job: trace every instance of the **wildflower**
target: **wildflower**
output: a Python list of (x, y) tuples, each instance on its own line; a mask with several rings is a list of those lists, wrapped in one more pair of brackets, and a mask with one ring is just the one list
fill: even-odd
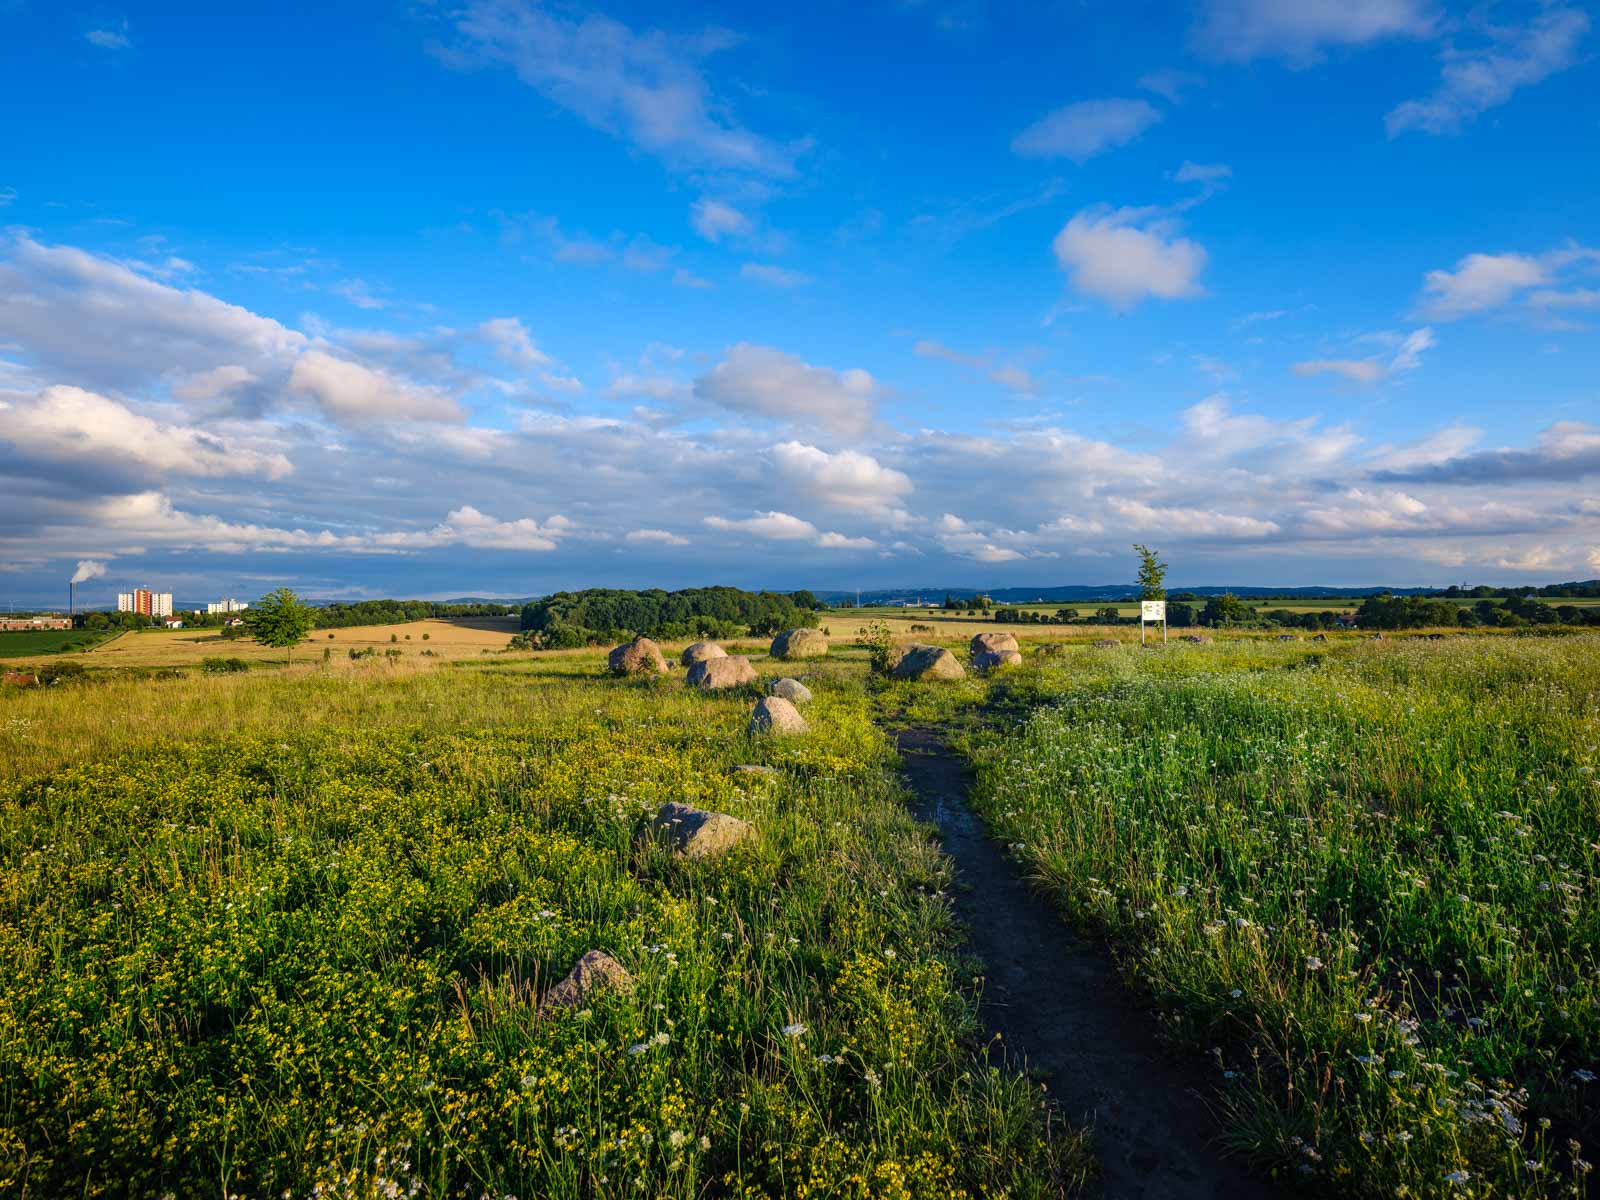
[(1232, 999), (1238, 999), (1242, 997), (1242, 990), (1237, 988), (1231, 990), (1230, 995)]
[(1597, 1077), (1595, 1073), (1585, 1069), (1577, 1069), (1572, 1072), (1573, 1077), (1580, 1082), (1586, 1084), (1594, 1081)]
[(808, 1030), (806, 1025), (801, 1023), (793, 1023), (783, 1027), (782, 1032), (784, 1036), (792, 1039), (797, 1038), (805, 1034)]
[(1444, 1177), (1444, 1181), (1455, 1184), (1465, 1184), (1470, 1178), (1470, 1174), (1466, 1170), (1458, 1170), (1447, 1173)]
[(1308, 954), (1305, 958), (1305, 963), (1308, 970), (1316, 971), (1322, 969), (1323, 965), (1323, 961), (1317, 956)]
[(703, 1134), (699, 1139), (698, 1144), (699, 1148), (702, 1152), (709, 1151), (711, 1144), (709, 1137)]
[(687, 1140), (687, 1136), (682, 1130), (671, 1130), (668, 1140), (672, 1148), (676, 1149), (682, 1147)]

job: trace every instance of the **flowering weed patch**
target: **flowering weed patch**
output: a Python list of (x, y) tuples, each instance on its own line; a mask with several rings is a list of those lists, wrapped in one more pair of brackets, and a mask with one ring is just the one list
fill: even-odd
[[(242, 702), (257, 679), (155, 681), (145, 699), (159, 707), (165, 688), (241, 696), (245, 726), (179, 742), (129, 735), (114, 755), (60, 755), (60, 763), (0, 783), (0, 789), (0, 1195), (323, 1197), (465, 1196), (1057, 1196), (1084, 1177), (1083, 1141), (1054, 1123), (1036, 1087), (988, 1068), (972, 1056), (973, 1010), (946, 899), (947, 867), (905, 812), (859, 682), (823, 680), (807, 716), (826, 736), (753, 743), (742, 735), (747, 701), (582, 676), (564, 659), (547, 675), (537, 666), (341, 682), (271, 678), (273, 705)], [(751, 820), (761, 835), (718, 861), (689, 863), (636, 836), (641, 819), (671, 799)], [(540, 1013), (539, 996), (590, 948), (614, 954), (634, 980), (570, 1010)], [(87, 723), (111, 689), (88, 688), (32, 711), (29, 722), (54, 722), (76, 701)], [(417, 705), (380, 704), (382, 721), (364, 725), (354, 689), (378, 692), (406, 688)], [(733, 776), (739, 761), (779, 766), (778, 778)]]

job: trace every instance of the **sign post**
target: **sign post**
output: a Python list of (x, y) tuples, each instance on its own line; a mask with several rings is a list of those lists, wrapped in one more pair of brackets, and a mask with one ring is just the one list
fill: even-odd
[(1162, 641), (1164, 645), (1167, 641), (1167, 631), (1166, 600), (1142, 600), (1140, 606), (1141, 645), (1145, 644), (1146, 623), (1160, 622), (1162, 630)]

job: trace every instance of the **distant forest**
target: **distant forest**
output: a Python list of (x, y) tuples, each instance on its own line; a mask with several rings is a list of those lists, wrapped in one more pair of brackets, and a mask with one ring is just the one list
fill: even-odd
[(751, 592), (729, 587), (707, 587), (675, 591), (598, 589), (556, 593), (523, 606), (520, 623), (531, 645), (549, 648), (571, 647), (621, 640), (636, 634), (667, 638), (696, 637), (769, 636), (784, 629), (816, 624), (816, 611), (822, 606), (812, 592)]

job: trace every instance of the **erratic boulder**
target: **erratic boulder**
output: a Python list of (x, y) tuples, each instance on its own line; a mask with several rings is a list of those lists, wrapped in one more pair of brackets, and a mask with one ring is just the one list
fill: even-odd
[(808, 732), (808, 725), (792, 702), (780, 696), (769, 696), (757, 702), (746, 731), (752, 735), (763, 734), (802, 734)]
[(770, 657), (781, 660), (797, 660), (825, 656), (828, 651), (828, 638), (818, 630), (809, 628), (798, 628), (779, 633), (770, 645)]
[(638, 636), (633, 641), (613, 648), (608, 657), (608, 669), (612, 674), (627, 675), (646, 673), (665, 673), (668, 665), (657, 644), (649, 638)]
[(1213, 640), (1209, 635), (1199, 634), (1188, 634), (1186, 635), (1181, 635), (1179, 640), (1193, 644), (1207, 644)]
[(696, 663), (713, 659), (726, 657), (726, 651), (716, 643), (709, 641), (698, 641), (685, 648), (680, 657), (681, 664), (686, 667), (692, 666)]
[(973, 653), (973, 664), (976, 669), (987, 672), (1022, 664), (1022, 656), (1018, 650), (999, 649), (1001, 650), (981, 650)]
[(1093, 648), (1100, 649), (1115, 649), (1119, 648), (1121, 643), (1116, 639), (1097, 639), (1092, 644)]
[(975, 656), (986, 652), (990, 653), (1004, 651), (1020, 652), (1020, 647), (1014, 635), (1008, 632), (984, 632), (972, 636), (969, 645), (969, 652)]
[(707, 691), (722, 690), (756, 682), (757, 674), (746, 656), (724, 656), (701, 660), (691, 666), (686, 676), (686, 684)]
[(609, 954), (599, 950), (590, 950), (582, 956), (566, 977), (548, 990), (540, 1001), (540, 1011), (576, 1008), (600, 993), (608, 990), (627, 991), (632, 989), (632, 978), (625, 968)]
[(670, 802), (662, 805), (651, 824), (652, 831), (669, 841), (675, 853), (690, 859), (707, 859), (720, 856), (755, 833), (754, 826), (738, 818), (725, 814), (701, 810), (685, 804)]
[(809, 702), (813, 697), (811, 690), (798, 680), (790, 677), (785, 677), (768, 682), (767, 689), (768, 695), (782, 698), (796, 704)]
[(951, 652), (941, 647), (919, 643), (908, 646), (889, 672), (892, 678), (904, 680), (950, 680), (964, 678), (966, 673), (960, 663)]

